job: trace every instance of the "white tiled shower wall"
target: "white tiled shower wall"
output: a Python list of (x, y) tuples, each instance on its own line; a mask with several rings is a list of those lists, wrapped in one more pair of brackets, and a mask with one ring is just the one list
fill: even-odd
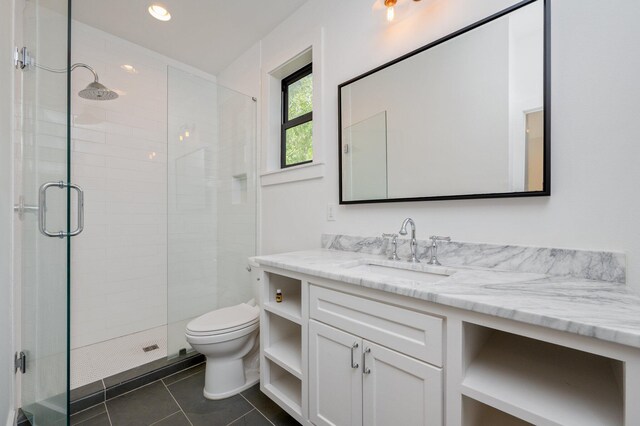
[[(93, 79), (90, 72), (82, 69), (75, 70), (72, 77), (72, 179), (85, 189), (85, 232), (73, 240), (72, 261), (72, 347), (79, 347), (166, 324), (167, 320), (167, 65), (194, 71), (185, 66), (147, 49), (74, 21), (72, 36), (72, 61), (88, 63), (99, 73), (101, 83), (120, 93), (119, 99), (103, 102), (86, 100), (74, 95)], [(127, 64), (135, 67), (135, 72), (128, 72), (120, 66)]]
[(217, 88), (215, 84), (170, 66), (168, 73), (169, 102), (168, 107), (169, 138), (168, 142), (169, 176), (168, 225), (168, 296), (170, 302), (168, 308), (168, 354), (174, 354), (187, 345), (183, 330), (190, 318), (217, 308), (216, 280), (217, 268), (217, 203), (216, 190), (218, 178), (218, 152)]
[(219, 306), (227, 306), (245, 302), (256, 296), (256, 290), (250, 283), (251, 276), (247, 268), (247, 257), (256, 254), (257, 223), (256, 194), (256, 122), (257, 105), (249, 97), (219, 86), (218, 102), (219, 132), (219, 183), (217, 193), (218, 209), (217, 213), (218, 227), (218, 261), (217, 290)]
[[(255, 153), (256, 106), (250, 97), (216, 85), (215, 78), (151, 51), (80, 23), (74, 21), (72, 45), (73, 62), (84, 62), (95, 68), (103, 84), (120, 93), (119, 99), (106, 102), (88, 101), (74, 95), (91, 81), (91, 73), (81, 69), (74, 71), (72, 81), (72, 179), (85, 189), (85, 232), (72, 241), (72, 347), (76, 348), (168, 324), (169, 354), (185, 347), (184, 326), (189, 319), (216, 308), (247, 301), (253, 297), (246, 257), (255, 254), (256, 226)], [(127, 72), (121, 65), (132, 65), (136, 72)]]
[(246, 269), (248, 257), (255, 254), (256, 227), (255, 168), (255, 137), (256, 105), (249, 97), (174, 68), (170, 66), (168, 79), (169, 95), (169, 137), (168, 146), (169, 206), (168, 323), (168, 351), (170, 355), (188, 346), (185, 339), (184, 328), (189, 319), (214, 309), (248, 301), (253, 297), (249, 273)]

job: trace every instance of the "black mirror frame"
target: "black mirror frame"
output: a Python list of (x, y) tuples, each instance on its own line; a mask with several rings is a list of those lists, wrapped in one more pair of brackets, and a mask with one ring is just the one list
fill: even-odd
[[(551, 99), (551, 67), (550, 63), (551, 51), (551, 13), (550, 0), (524, 0), (518, 3), (479, 21), (408, 53), (345, 82), (338, 86), (338, 158), (339, 180), (339, 204), (344, 205), (355, 204), (423, 201), (457, 200), (499, 198), (551, 196)], [(544, 142), (543, 189), (539, 191), (456, 195), (401, 198), (393, 198), (366, 200), (343, 200), (342, 152), (342, 102), (341, 91), (343, 87), (355, 82), (404, 60), (504, 16), (514, 11), (537, 1), (542, 1), (544, 10), (543, 75)]]

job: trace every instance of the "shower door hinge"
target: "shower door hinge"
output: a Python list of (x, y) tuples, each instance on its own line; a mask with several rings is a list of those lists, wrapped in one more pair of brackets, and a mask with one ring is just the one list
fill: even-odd
[(14, 65), (16, 69), (23, 69), (21, 70), (28, 69), (32, 64), (32, 58), (27, 48), (23, 46), (20, 50), (18, 47), (15, 47), (14, 52)]
[(15, 368), (15, 372), (16, 374), (19, 370), (23, 375), (26, 371), (26, 354), (22, 351), (15, 354), (15, 365), (14, 363)]

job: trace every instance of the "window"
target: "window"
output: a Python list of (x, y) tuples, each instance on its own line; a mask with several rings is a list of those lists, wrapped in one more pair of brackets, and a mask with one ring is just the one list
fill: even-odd
[(282, 115), (281, 138), (281, 168), (285, 168), (311, 162), (313, 158), (312, 131), (312, 93), (313, 89), (312, 66), (311, 63), (282, 80)]

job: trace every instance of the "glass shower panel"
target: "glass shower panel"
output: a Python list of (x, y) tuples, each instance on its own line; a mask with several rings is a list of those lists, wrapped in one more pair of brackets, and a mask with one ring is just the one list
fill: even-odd
[(256, 104), (250, 97), (221, 86), (211, 81), (169, 66), (168, 71), (168, 301), (168, 356), (175, 356), (183, 349), (189, 349), (185, 336), (185, 325), (193, 318), (215, 309), (247, 301), (253, 297), (250, 275), (247, 269), (247, 257), (254, 255), (256, 247), (256, 187), (255, 166)]
[[(46, 237), (39, 230), (38, 214), (46, 214), (46, 226), (49, 231), (68, 231), (68, 190), (53, 186), (47, 192), (47, 208), (39, 199), (41, 185), (46, 182), (68, 181), (68, 89), (66, 73), (51, 73), (28, 65), (19, 75), (16, 111), (18, 127), (16, 134), (15, 165), (16, 220), (15, 225), (16, 279), (22, 283), (20, 296), (21, 338), (20, 346), (26, 357), (26, 371), (21, 377), (21, 406), (33, 425), (67, 425), (68, 388), (68, 238)], [(59, 69), (67, 68), (69, 10), (67, 0), (40, 0), (23, 2), (21, 33), (16, 35), (28, 49), (35, 62)]]
[(217, 105), (219, 128), (217, 207), (218, 239), (217, 262), (217, 287), (218, 307), (225, 307), (247, 302), (256, 297), (255, 291), (248, 268), (248, 257), (256, 255), (257, 221), (256, 163), (255, 159), (256, 145), (256, 102), (250, 97), (218, 85)]

